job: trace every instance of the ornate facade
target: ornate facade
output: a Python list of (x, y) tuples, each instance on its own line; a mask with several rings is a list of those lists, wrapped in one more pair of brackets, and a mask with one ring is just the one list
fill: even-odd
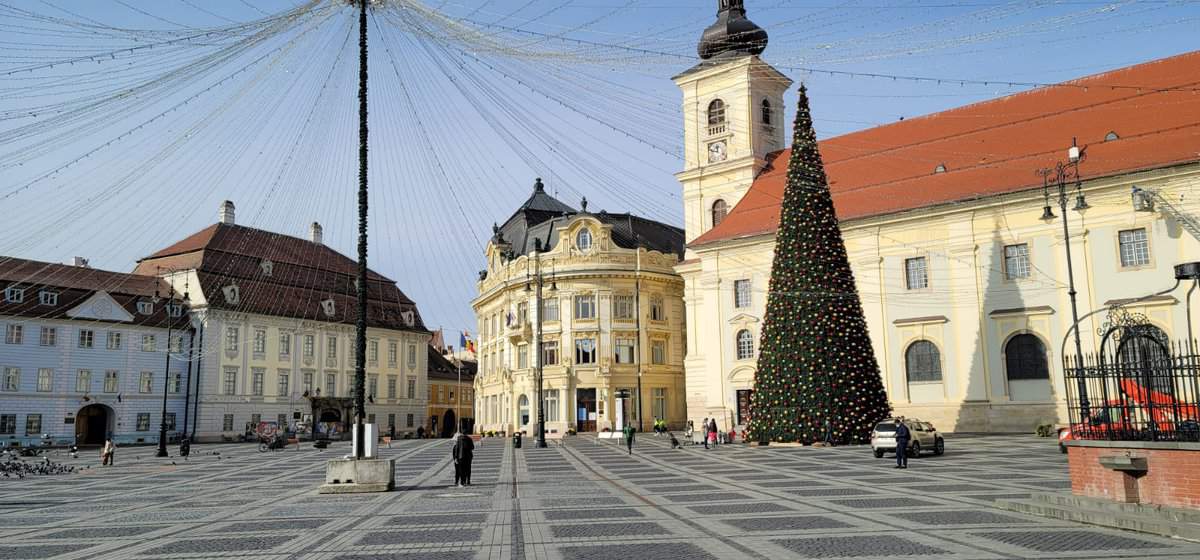
[[(475, 379), (476, 430), (533, 433), (537, 418), (536, 368), (539, 355), (536, 337), (538, 320), (542, 326), (541, 356), (547, 432), (616, 430), (619, 415), (648, 429), (656, 417), (678, 427), (684, 423), (683, 372), (684, 337), (683, 282), (674, 271), (682, 252), (682, 230), (631, 215), (587, 212), (586, 200), (578, 211), (546, 194), (539, 179), (532, 196), (497, 230), (486, 249), (487, 268), (482, 271), (473, 305), (479, 322), (478, 373)], [(630, 398), (618, 405), (617, 390), (629, 389)], [(542, 285), (542, 306), (537, 299), (539, 278)]]

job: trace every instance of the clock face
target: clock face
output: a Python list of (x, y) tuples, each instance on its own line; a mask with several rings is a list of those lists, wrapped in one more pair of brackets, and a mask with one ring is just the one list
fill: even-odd
[(726, 144), (723, 140), (718, 142), (715, 142), (709, 145), (709, 149), (708, 151), (709, 155), (708, 159), (710, 163), (723, 161), (727, 158), (726, 148)]

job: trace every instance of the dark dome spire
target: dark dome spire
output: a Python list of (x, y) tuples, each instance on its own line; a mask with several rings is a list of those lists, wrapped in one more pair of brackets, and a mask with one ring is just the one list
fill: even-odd
[(726, 52), (750, 55), (759, 55), (765, 50), (768, 40), (767, 32), (748, 19), (745, 14), (744, 0), (718, 0), (718, 8), (717, 21), (705, 30), (698, 45), (698, 53), (701, 59), (708, 59)]

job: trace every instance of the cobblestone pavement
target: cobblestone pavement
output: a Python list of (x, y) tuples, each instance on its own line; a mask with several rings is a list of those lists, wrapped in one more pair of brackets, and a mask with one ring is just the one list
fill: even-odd
[(448, 440), (403, 441), (382, 452), (397, 459), (397, 492), (365, 495), (316, 495), (327, 459), (348, 453), (348, 444), (263, 453), (246, 444), (197, 445), (190, 460), (153, 458), (153, 448), (120, 448), (117, 467), (98, 467), (93, 451), (70, 462), (86, 469), (75, 475), (0, 480), (0, 559), (95, 559), (248, 558), (320, 560), (564, 559), (568, 560), (846, 558), (1008, 559), (1013, 558), (1200, 558), (1200, 544), (1020, 515), (992, 508), (993, 500), (1067, 488), (1065, 461), (1050, 438), (948, 436), (946, 456), (913, 459), (907, 471), (893, 470), (891, 457), (876, 460), (863, 446), (830, 449), (727, 446), (670, 450), (665, 438), (643, 435), (630, 457), (623, 447), (584, 436), (569, 439), (567, 445), (514, 450), (508, 440), (484, 439), (476, 454), (472, 488), (451, 488)]

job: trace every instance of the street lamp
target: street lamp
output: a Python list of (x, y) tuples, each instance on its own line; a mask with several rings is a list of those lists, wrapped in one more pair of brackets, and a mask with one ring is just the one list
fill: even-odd
[[(1050, 202), (1050, 189), (1052, 184), (1058, 188), (1058, 203), (1063, 216), (1062, 221), (1067, 265), (1069, 294), (1072, 314), (1074, 342), (1078, 359), (1082, 359), (1083, 355), (1078, 323), (1079, 319), (1077, 303), (1077, 293), (1074, 281), (1067, 208), (1068, 194), (1068, 182), (1074, 181), (1076, 193), (1074, 210), (1081, 213), (1090, 207), (1082, 192), (1079, 166), (1082, 160), (1086, 158), (1086, 147), (1080, 149), (1073, 138), (1066, 162), (1057, 162), (1053, 168), (1043, 168), (1037, 172), (1043, 179), (1043, 189), (1044, 205), (1042, 219), (1048, 222), (1055, 218)], [(1089, 403), (1086, 382), (1083, 376), (1078, 376), (1077, 380), (1081, 411), (1081, 416), (1085, 418), (1089, 416)]]
[[(160, 419), (160, 425), (158, 447), (156, 457), (164, 458), (169, 456), (167, 449), (167, 425), (166, 420), (168, 391), (170, 383), (170, 366), (172, 350), (172, 334), (173, 320), (177, 311), (182, 315), (182, 311), (177, 308), (178, 304), (175, 297), (176, 293), (172, 287), (169, 294), (169, 298), (165, 308), (167, 320), (166, 362), (164, 372), (164, 386)], [(157, 289), (153, 301), (157, 305), (160, 300)], [(182, 301), (186, 303), (189, 298), (185, 290)], [(157, 277), (161, 279), (161, 268)]]

